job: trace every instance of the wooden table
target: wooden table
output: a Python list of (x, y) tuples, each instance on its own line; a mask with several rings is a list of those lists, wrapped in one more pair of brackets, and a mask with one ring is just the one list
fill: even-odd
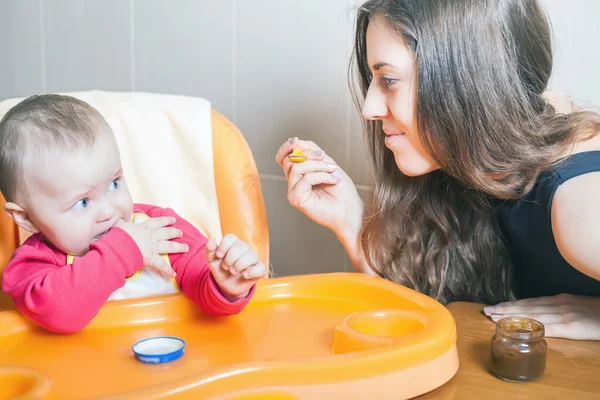
[(584, 341), (575, 341), (547, 338), (548, 348), (547, 361), (545, 374), (537, 381), (526, 383), (512, 383), (503, 381), (495, 377), (489, 370), (490, 341), (495, 331), (495, 324), (482, 314), (483, 305), (468, 303), (453, 303), (448, 306), (456, 321), (458, 334), (458, 348), (460, 363), (459, 370), (452, 380), (435, 391), (418, 398), (421, 399), (441, 399), (480, 400), (503, 399), (509, 400), (534, 399), (600, 399), (600, 342)]

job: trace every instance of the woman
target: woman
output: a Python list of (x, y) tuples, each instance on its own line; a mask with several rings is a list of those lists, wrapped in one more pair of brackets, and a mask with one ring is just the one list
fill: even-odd
[[(275, 159), (283, 168), (289, 185), (288, 198), (291, 204), (336, 233), (358, 271), (376, 274), (424, 293), (444, 303), (461, 300), (497, 304), (484, 310), (493, 321), (512, 314), (533, 317), (545, 324), (548, 336), (578, 339), (600, 340), (600, 139), (600, 115), (574, 109), (565, 114), (557, 112), (544, 95), (551, 72), (552, 60), (549, 23), (536, 0), (369, 0), (358, 11), (353, 59), (358, 73), (358, 104), (365, 121), (365, 130), (375, 174), (374, 185), (368, 206), (363, 205), (350, 178), (316, 144), (292, 138), (282, 145)], [(296, 147), (308, 149), (308, 161), (294, 165), (285, 157)]]

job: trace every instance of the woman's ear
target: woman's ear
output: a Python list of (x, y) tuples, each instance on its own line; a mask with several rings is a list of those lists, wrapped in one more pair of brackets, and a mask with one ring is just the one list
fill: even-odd
[(32, 233), (38, 233), (39, 231), (31, 220), (27, 211), (17, 204), (12, 202), (6, 202), (4, 206), (5, 211), (14, 222), (17, 225), (23, 229)]

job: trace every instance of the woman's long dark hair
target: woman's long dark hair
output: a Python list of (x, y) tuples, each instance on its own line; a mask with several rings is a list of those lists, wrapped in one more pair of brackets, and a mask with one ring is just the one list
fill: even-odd
[(489, 199), (516, 199), (530, 191), (541, 173), (568, 152), (576, 141), (600, 131), (600, 119), (597, 114), (581, 111), (560, 115), (543, 97), (552, 69), (551, 32), (546, 16), (536, 0), (369, 0), (358, 11), (352, 70), (358, 73), (355, 95), (359, 108), (373, 79), (367, 61), (366, 33), (369, 22), (375, 17), (383, 19), (391, 31), (399, 35), (414, 54), (417, 78), (416, 103), (417, 126), (423, 146), (442, 168), (420, 177), (407, 177), (397, 167), (392, 154), (384, 145), (381, 121), (366, 121), (365, 130), (376, 177), (370, 200), (370, 213), (365, 222), (361, 239), (367, 262), (380, 275), (429, 295), (443, 302), (461, 300), (493, 303), (508, 299), (512, 290), (510, 259)]

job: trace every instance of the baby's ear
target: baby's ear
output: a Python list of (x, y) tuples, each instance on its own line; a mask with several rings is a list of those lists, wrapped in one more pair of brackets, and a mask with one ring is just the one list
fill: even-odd
[(30, 219), (29, 214), (22, 207), (15, 203), (11, 202), (6, 202), (4, 206), (4, 210), (15, 223), (17, 225), (23, 229), (32, 233), (38, 233), (39, 231)]

